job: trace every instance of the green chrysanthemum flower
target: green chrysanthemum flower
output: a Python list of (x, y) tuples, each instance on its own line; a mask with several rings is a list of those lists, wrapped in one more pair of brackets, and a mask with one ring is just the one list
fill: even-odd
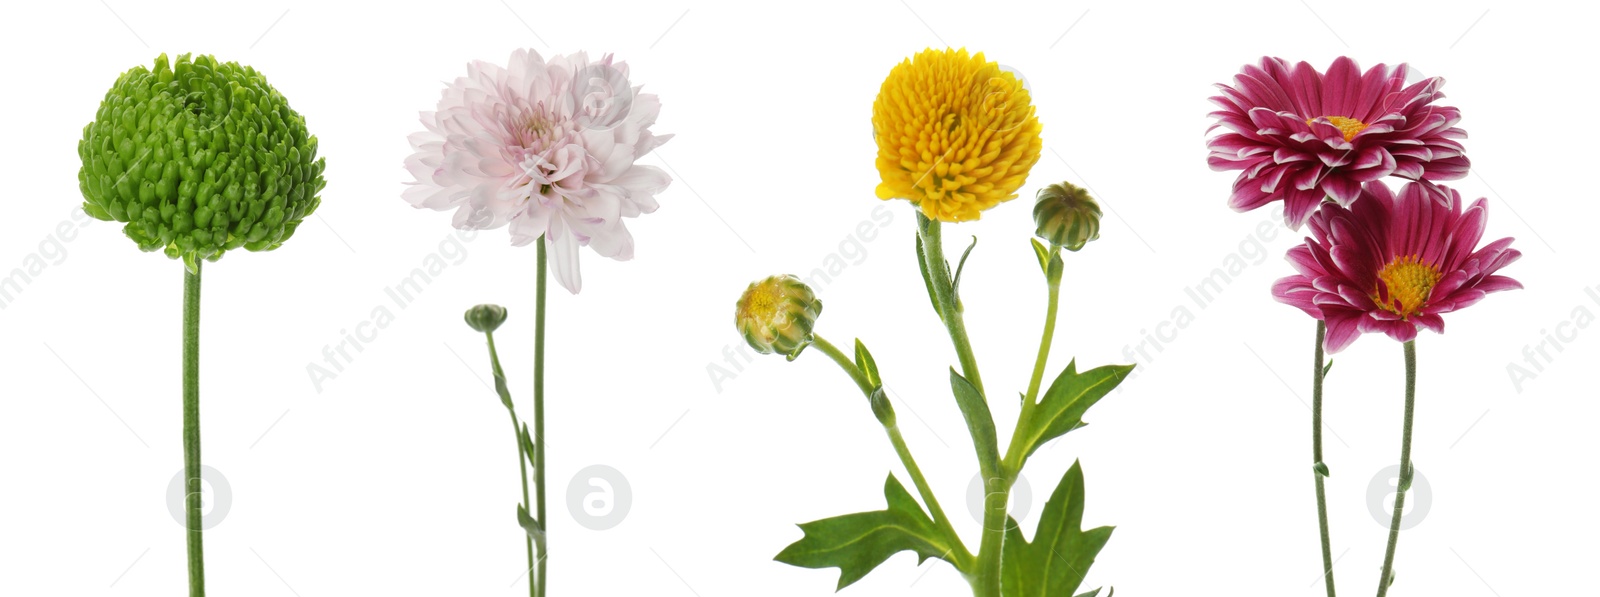
[(319, 205), (324, 161), (317, 157), (317, 138), (308, 134), (304, 120), (257, 70), (232, 62), (220, 63), (210, 56), (181, 55), (171, 67), (165, 54), (156, 59), (152, 70), (140, 65), (122, 74), (104, 98), (93, 122), (87, 125), (78, 147), (82, 165), (78, 175), (86, 213), (100, 220), (124, 222), (124, 233), (144, 251), (162, 250), (171, 258), (182, 258), (192, 272), (198, 259), (218, 260), (226, 250), (242, 247), (254, 252), (277, 249)]

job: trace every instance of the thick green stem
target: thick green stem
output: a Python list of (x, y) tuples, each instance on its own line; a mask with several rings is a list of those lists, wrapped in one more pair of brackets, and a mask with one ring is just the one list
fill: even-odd
[[(919, 213), (918, 218), (924, 261), (942, 320), (946, 326), (961, 365), (963, 376), (986, 401), (987, 397), (963, 319), (963, 309), (942, 248), (941, 222), (927, 218)], [(974, 574), (970, 577), (976, 597), (999, 597), (1001, 557), (1007, 520), (1006, 510), (1011, 480), (1002, 468), (998, 454), (980, 455), (980, 474), (984, 480), (985, 494), (982, 536)], [(969, 421), (969, 434), (978, 437), (975, 422)]]
[[(507, 410), (513, 424), (514, 442), (517, 448), (522, 495), (522, 506), (526, 510), (530, 502), (527, 466), (527, 456), (522, 446), (521, 433), (521, 424), (509, 402), (509, 396), (503, 396), (507, 403)], [(499, 361), (492, 332), (485, 332), (490, 355), (493, 373), (497, 378), (497, 382), (503, 384), (504, 374)], [(526, 547), (528, 570), (532, 574), (535, 562), (533, 538), (525, 532)], [(535, 584), (530, 580), (530, 595), (535, 589)]]
[[(973, 557), (962, 542), (936, 498), (910, 451), (897, 425), (886, 421), (884, 427), (897, 454), (923, 500), (927, 505), (935, 524), (944, 533), (952, 551), (953, 563), (960, 572), (967, 573), (971, 570)], [(820, 336), (813, 334), (813, 345), (827, 355), (847, 373), (870, 401), (876, 389), (871, 383), (864, 372), (840, 350)]]
[(1313, 432), (1314, 476), (1325, 584), (1328, 597), (1335, 597), (1335, 582), (1332, 570), (1331, 539), (1327, 511), (1324, 476), (1323, 471), (1327, 470), (1323, 460), (1322, 443), (1322, 413), (1324, 373), (1326, 369), (1324, 353), (1324, 345), (1326, 326), (1324, 322), (1318, 321), (1315, 334), (1312, 415)]
[(1396, 492), (1385, 557), (1377, 593), (1378, 597), (1384, 597), (1390, 584), (1394, 560), (1404, 507), (1405, 495), (1409, 489), (1414, 471), (1411, 463), (1410, 454), (1413, 424), (1416, 371), (1415, 340), (1404, 342), (1404, 354), (1406, 379), (1404, 416), (1400, 464), (1400, 482)]
[(546, 480), (544, 421), (544, 368), (546, 313), (547, 252), (545, 238), (537, 240), (536, 262), (537, 278), (536, 301), (536, 323), (534, 367), (534, 427), (533, 431), (536, 516), (542, 534), (536, 566), (537, 574), (534, 580), (536, 586), (535, 597), (545, 597), (547, 593), (548, 534), (546, 512)]
[(973, 351), (964, 324), (963, 313), (942, 247), (941, 222), (928, 219), (919, 213), (919, 233), (922, 239), (925, 264), (929, 274), (940, 314), (950, 336), (962, 368), (962, 375), (983, 397), (987, 398)]
[(186, 522), (188, 571), (191, 597), (203, 597), (205, 593), (203, 556), (202, 521), (203, 496), (199, 401), (199, 337), (201, 286), (200, 260), (195, 260), (193, 272), (185, 269), (184, 285), (182, 351), (183, 355), (183, 443), (186, 484)]

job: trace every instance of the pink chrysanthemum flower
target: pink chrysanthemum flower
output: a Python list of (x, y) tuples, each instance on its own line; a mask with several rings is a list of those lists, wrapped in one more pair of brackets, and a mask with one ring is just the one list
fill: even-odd
[(1460, 192), (1426, 183), (1407, 183), (1396, 197), (1381, 181), (1365, 185), (1360, 199), (1350, 208), (1327, 202), (1309, 219), (1312, 237), (1286, 255), (1299, 274), (1278, 280), (1273, 287), (1275, 298), (1327, 323), (1326, 348), (1331, 354), (1348, 346), (1363, 332), (1381, 332), (1401, 342), (1414, 340), (1420, 327), (1443, 333), (1442, 315), (1472, 305), (1491, 292), (1521, 288), (1520, 282), (1494, 273), (1520, 257), (1520, 251), (1509, 248), (1512, 238), (1503, 238), (1475, 250), (1486, 228), (1486, 200), (1479, 199), (1463, 210)]
[(1323, 75), (1304, 61), (1294, 66), (1279, 58), (1264, 57), (1258, 65), (1246, 65), (1231, 86), (1218, 84), (1222, 94), (1210, 99), (1222, 108), (1209, 115), (1219, 120), (1211, 129), (1224, 128), (1229, 131), (1208, 140), (1212, 170), (1243, 170), (1234, 185), (1229, 205), (1239, 211), (1252, 210), (1274, 201), (1284, 200), (1285, 223), (1298, 230), (1326, 196), (1348, 207), (1359, 195), (1362, 184), (1391, 175), (1409, 179), (1435, 181), (1461, 179), (1470, 166), (1460, 142), (1467, 134), (1457, 126), (1461, 113), (1454, 107), (1436, 106), (1444, 80), (1435, 77), (1405, 87), (1408, 68), (1404, 63), (1391, 69), (1381, 64), (1363, 73), (1352, 59), (1340, 56)]
[(405, 162), (414, 179), (403, 195), (414, 207), (455, 211), (454, 226), (467, 229), (490, 229), (508, 225), (513, 245), (522, 246), (542, 237), (551, 255), (556, 279), (572, 293), (580, 292), (579, 251), (583, 245), (606, 257), (624, 261), (633, 258), (633, 240), (622, 220), (657, 210), (654, 195), (667, 188), (671, 179), (659, 168), (635, 164), (636, 160), (672, 137), (650, 132), (661, 106), (656, 95), (639, 93), (628, 81), (626, 64), (607, 56), (593, 63), (582, 53), (543, 60), (535, 51), (516, 50), (505, 68), (481, 61), (469, 63), (467, 75), (446, 86), (435, 111), (420, 114), (426, 130), (409, 136), (415, 152)]

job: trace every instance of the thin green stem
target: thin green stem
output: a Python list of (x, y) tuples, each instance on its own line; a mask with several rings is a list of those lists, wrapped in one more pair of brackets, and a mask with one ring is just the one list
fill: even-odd
[(183, 442), (186, 484), (186, 517), (188, 573), (191, 597), (203, 597), (205, 593), (203, 556), (202, 521), (203, 496), (199, 401), (199, 339), (201, 284), (200, 261), (195, 259), (193, 272), (185, 269), (184, 287), (182, 348), (183, 358)]
[(1035, 404), (1035, 400), (1042, 383), (1042, 379), (1052, 344), (1058, 312), (1058, 306), (1060, 286), (1059, 280), (1051, 280), (1049, 287), (1047, 312), (1043, 332), (1027, 392), (1023, 404), (1025, 410)]
[[(513, 408), (509, 404), (508, 400), (507, 411), (513, 424), (514, 438), (518, 455), (522, 496), (522, 505), (525, 510), (530, 502), (527, 466), (527, 456), (522, 446), (521, 435), (521, 424)], [(503, 383), (504, 375), (498, 358), (497, 351), (492, 332), (485, 332), (486, 336), (494, 375)], [(524, 530), (528, 567), (528, 571), (532, 571), (534, 567), (534, 546), (532, 537)], [(534, 583), (530, 582), (530, 595), (535, 589)]]
[(534, 371), (534, 427), (533, 431), (536, 516), (541, 532), (538, 558), (536, 563), (537, 573), (534, 582), (536, 586), (535, 597), (545, 597), (547, 593), (548, 534), (546, 512), (546, 478), (544, 420), (544, 371), (546, 312), (547, 253), (545, 238), (537, 240), (536, 261), (537, 278), (536, 299), (536, 321)]
[(963, 319), (963, 310), (952, 282), (942, 246), (941, 222), (928, 219), (919, 213), (919, 233), (922, 238), (925, 264), (929, 273), (942, 319), (950, 336), (962, 368), (962, 374), (982, 396), (987, 397)]
[[(1060, 273), (1058, 269), (1054, 275), (1047, 278), (1048, 288), (1048, 300), (1046, 317), (1038, 351), (1027, 392), (1024, 396), (1015, 431), (1002, 463), (1002, 471), (1005, 477), (1014, 480), (1023, 465), (1023, 439), (1025, 435), (1022, 431), (1029, 425), (1033, 412), (1037, 405), (1037, 398), (1053, 341), (1058, 312), (1060, 289)], [(1059, 252), (1059, 247), (1052, 247), (1053, 251)]]
[[(923, 500), (927, 505), (935, 524), (945, 534), (954, 558), (953, 565), (964, 574), (971, 570), (973, 557), (960, 539), (931, 489), (908, 447), (897, 425), (886, 422), (884, 427), (897, 454)], [(819, 335), (813, 334), (813, 345), (829, 357), (847, 373), (869, 400), (876, 389), (855, 363), (841, 351)]]
[(1416, 371), (1416, 359), (1414, 341), (1404, 342), (1404, 353), (1406, 380), (1404, 417), (1400, 463), (1400, 485), (1396, 492), (1385, 557), (1377, 593), (1378, 597), (1384, 597), (1389, 587), (1403, 512), (1406, 493), (1409, 489), (1414, 471), (1411, 463), (1410, 454), (1413, 424)]
[(848, 374), (865, 396), (870, 397), (875, 388), (866, 375), (852, 360), (834, 345), (825, 339), (819, 334), (813, 334), (813, 345), (834, 361)]
[(1322, 450), (1322, 419), (1323, 385), (1325, 369), (1324, 344), (1326, 329), (1325, 323), (1319, 320), (1316, 326), (1314, 356), (1312, 417), (1313, 430), (1314, 476), (1325, 584), (1328, 597), (1335, 597), (1335, 582), (1332, 570), (1331, 539), (1329, 527), (1323, 470), (1326, 470)]

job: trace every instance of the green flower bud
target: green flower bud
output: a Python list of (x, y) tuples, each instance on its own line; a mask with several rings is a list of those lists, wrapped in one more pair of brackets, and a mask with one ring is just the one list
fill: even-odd
[(304, 118), (255, 69), (232, 62), (222, 63), (209, 56), (180, 55), (173, 65), (163, 53), (150, 68), (138, 66), (122, 74), (106, 94), (93, 121), (85, 127), (77, 149), (82, 164), (78, 175), (86, 213), (100, 220), (124, 222), (124, 233), (144, 251), (162, 250), (169, 258), (182, 259), (192, 268), (199, 258), (214, 261), (231, 248), (264, 251), (278, 248), (319, 205), (324, 161), (316, 156), (317, 140), (307, 132)]
[(750, 285), (736, 304), (736, 326), (749, 345), (761, 354), (782, 354), (792, 360), (813, 341), (813, 326), (822, 309), (822, 303), (808, 286), (793, 275), (771, 276)]
[(477, 331), (485, 333), (492, 333), (501, 326), (507, 316), (507, 309), (502, 306), (490, 304), (479, 304), (467, 310), (464, 317), (468, 326)]
[(1085, 190), (1064, 182), (1046, 187), (1038, 191), (1033, 213), (1037, 228), (1036, 234), (1039, 238), (1072, 251), (1078, 251), (1089, 242), (1099, 238), (1099, 225), (1102, 212), (1095, 200)]

